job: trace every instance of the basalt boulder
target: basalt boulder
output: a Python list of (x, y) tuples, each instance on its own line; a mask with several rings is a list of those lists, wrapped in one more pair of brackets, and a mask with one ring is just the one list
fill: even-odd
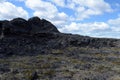
[(60, 33), (54, 25), (50, 22), (44, 19), (41, 20), (39, 17), (33, 17), (31, 18), (27, 20), (26, 20), (22, 18), (16, 18), (12, 20), (8, 21), (9, 20), (0, 21), (0, 33), (4, 32), (5, 35), (14, 34), (28, 34), (26, 35), (31, 34), (32, 35), (40, 33)]
[(24, 19), (20, 18), (16, 18), (10, 21), (10, 25), (12, 28), (12, 30), (16, 32), (27, 33), (31, 30), (31, 28), (28, 24), (28, 22)]
[(39, 33), (51, 33), (56, 32), (54, 33), (59, 33), (59, 32), (55, 26), (50, 22), (44, 19), (41, 19), (37, 17), (33, 17), (29, 19), (28, 22), (30, 27), (32, 27), (31, 33), (36, 33), (34, 34)]

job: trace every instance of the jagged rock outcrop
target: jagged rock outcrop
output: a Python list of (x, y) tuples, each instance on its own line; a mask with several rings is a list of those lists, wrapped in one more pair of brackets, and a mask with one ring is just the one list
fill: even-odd
[(37, 17), (33, 17), (29, 19), (28, 22), (30, 27), (32, 28), (31, 33), (44, 33), (53, 32), (51, 33), (56, 32), (58, 33), (59, 32), (55, 26), (51, 23), (48, 21), (44, 19), (41, 20)]
[(60, 33), (56, 27), (51, 23), (48, 21), (44, 19), (41, 19), (37, 17), (33, 17), (27, 20), (20, 18), (16, 18), (10, 21), (4, 20), (5, 21), (0, 21), (0, 37), (1, 35), (0, 42), (0, 55), (10, 55), (15, 54), (24, 55), (28, 55), (26, 54), (32, 55), (40, 53), (50, 53), (46, 50), (53, 48), (63, 48), (71, 46), (80, 47), (100, 48), (103, 47), (115, 47), (120, 48), (120, 40), (118, 39), (112, 39), (98, 38), (94, 38), (86, 36), (75, 35), (69, 34)]
[(20, 18), (16, 18), (10, 21), (5, 21), (7, 20), (3, 21), (0, 21), (0, 31), (4, 32), (5, 35), (14, 34), (27, 34), (28, 35), (29, 34), (34, 35), (32, 34), (43, 33), (52, 33), (50, 32), (55, 33), (53, 32), (58, 33), (59, 33), (59, 32), (55, 26), (51, 23), (48, 21), (44, 19), (41, 20), (41, 19), (37, 17), (33, 17), (28, 20), (28, 21), (24, 19)]
[(14, 19), (9, 22), (10, 28), (11, 31), (9, 32), (15, 32), (28, 33), (31, 29), (31, 28), (28, 24), (28, 22), (24, 19), (20, 18), (16, 18)]

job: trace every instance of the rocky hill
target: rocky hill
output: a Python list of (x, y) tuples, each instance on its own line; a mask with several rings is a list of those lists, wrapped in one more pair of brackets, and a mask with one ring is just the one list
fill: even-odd
[[(8, 55), (15, 54), (33, 54), (34, 51), (34, 54), (41, 53), (41, 51), (43, 52), (47, 51), (44, 49), (57, 48), (64, 48), (69, 46), (80, 47), (92, 47), (96, 48), (107, 47), (116, 47), (120, 48), (120, 40), (116, 39), (109, 39), (95, 38), (84, 36), (68, 34), (60, 33), (54, 25), (48, 21), (44, 19), (41, 20), (41, 19), (37, 17), (33, 17), (27, 20), (20, 18), (16, 18), (10, 21), (4, 20), (5, 21), (0, 21), (0, 48), (0, 54)], [(29, 52), (26, 52), (27, 51)]]
[(119, 72), (120, 74), (120, 39), (100, 38), (96, 38), (85, 36), (69, 34), (67, 34), (59, 32), (57, 28), (50, 22), (44, 19), (41, 19), (37, 17), (33, 17), (27, 20), (20, 18), (16, 18), (10, 21), (6, 20), (0, 21), (0, 74), (0, 80), (47, 80), (45, 79), (52, 80), (80, 80), (78, 79), (85, 80), (115, 80), (115, 77), (118, 77), (120, 80)]

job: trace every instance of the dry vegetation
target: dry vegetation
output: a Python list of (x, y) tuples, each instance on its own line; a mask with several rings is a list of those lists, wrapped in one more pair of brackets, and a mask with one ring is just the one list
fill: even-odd
[[(4, 58), (0, 59), (0, 80), (36, 80), (34, 79), (33, 79), (35, 71), (37, 74), (37, 80), (120, 80), (120, 49), (107, 49), (105, 48), (99, 50), (104, 50), (104, 52), (103, 53), (99, 53), (100, 51), (98, 52), (98, 49), (83, 48), (73, 47), (67, 47), (69, 48), (61, 49), (54, 49), (50, 50), (51, 54), (41, 54), (33, 56), (11, 56), (7, 58)], [(110, 53), (104, 53), (106, 49), (106, 51), (110, 51), (109, 50), (112, 52)]]

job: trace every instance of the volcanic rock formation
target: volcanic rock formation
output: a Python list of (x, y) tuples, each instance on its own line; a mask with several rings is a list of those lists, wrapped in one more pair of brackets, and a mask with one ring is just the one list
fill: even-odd
[(0, 21), (0, 29), (2, 33), (2, 31), (6, 34), (13, 33), (17, 33), (26, 34), (24, 33), (28, 34), (26, 33), (31, 34), (44, 33), (48, 32), (46, 33), (50, 32), (48, 33), (53, 32), (51, 33), (55, 32), (59, 33), (59, 32), (55, 26), (51, 23), (48, 21), (44, 19), (41, 20), (41, 19), (37, 17), (33, 17), (31, 18), (27, 21), (24, 19), (20, 18), (16, 18), (10, 21), (4, 20), (6, 21)]
[(40, 53), (49, 53), (48, 50), (52, 48), (64, 48), (69, 46), (84, 47), (96, 48), (107, 47), (120, 47), (120, 40), (118, 39), (112, 39), (98, 38), (94, 38), (86, 36), (75, 35), (71, 34), (60, 33), (56, 27), (50, 22), (44, 19), (41, 19), (37, 17), (33, 17), (27, 20), (20, 18), (16, 18), (10, 21), (6, 20), (2, 21), (0, 21), (0, 54), (1, 56), (8, 55), (16, 54), (23, 55), (32, 55)]

